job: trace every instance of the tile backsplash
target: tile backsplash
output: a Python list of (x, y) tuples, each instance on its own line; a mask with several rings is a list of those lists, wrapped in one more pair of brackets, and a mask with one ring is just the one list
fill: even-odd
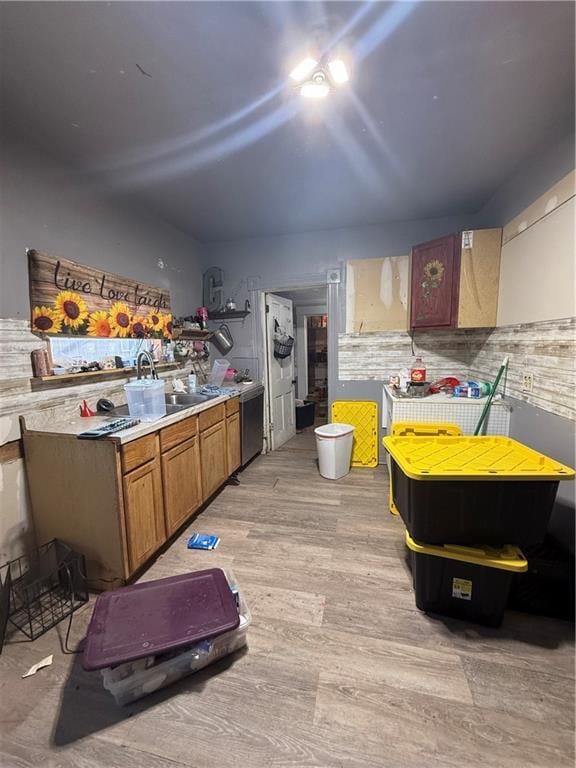
[[(427, 370), (427, 379), (431, 381), (452, 374), (462, 379), (471, 378), (493, 380), (504, 357), (509, 356), (509, 365), (504, 390), (506, 395), (523, 400), (542, 409), (574, 420), (576, 416), (575, 402), (576, 380), (574, 361), (575, 351), (576, 318), (504, 326), (492, 329), (472, 329), (429, 331), (416, 331), (413, 337), (414, 353), (423, 356)], [(339, 380), (384, 380), (410, 364), (412, 355), (412, 341), (408, 331), (389, 331), (361, 334), (339, 334)], [(533, 392), (522, 392), (523, 372), (531, 373), (533, 377)]]

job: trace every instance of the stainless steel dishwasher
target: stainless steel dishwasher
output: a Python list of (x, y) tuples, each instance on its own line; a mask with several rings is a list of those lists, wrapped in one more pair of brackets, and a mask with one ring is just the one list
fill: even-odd
[(264, 385), (259, 385), (246, 392), (240, 394), (241, 436), (241, 462), (243, 467), (251, 458), (262, 452), (263, 442), (264, 416)]

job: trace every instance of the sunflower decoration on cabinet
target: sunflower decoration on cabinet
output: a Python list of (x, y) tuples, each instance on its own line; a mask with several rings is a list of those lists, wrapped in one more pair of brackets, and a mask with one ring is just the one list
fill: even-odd
[(429, 300), (441, 285), (444, 277), (445, 268), (441, 261), (435, 259), (426, 263), (423, 268), (422, 293), (425, 299)]

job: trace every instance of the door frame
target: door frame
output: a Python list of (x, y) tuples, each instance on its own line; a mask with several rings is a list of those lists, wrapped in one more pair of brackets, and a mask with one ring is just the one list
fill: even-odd
[(337, 398), (338, 368), (338, 333), (340, 328), (344, 328), (345, 310), (343, 304), (344, 298), (342, 278), (342, 266), (327, 269), (326, 273), (303, 275), (298, 278), (289, 278), (276, 282), (264, 282), (249, 290), (250, 303), (253, 308), (255, 347), (258, 364), (266, 390), (264, 420), (264, 454), (271, 450), (270, 432), (269, 387), (267, 367), (267, 327), (265, 305), (265, 294), (289, 291), (312, 287), (327, 287), (327, 327), (328, 349), (328, 407), (331, 408), (332, 401)]

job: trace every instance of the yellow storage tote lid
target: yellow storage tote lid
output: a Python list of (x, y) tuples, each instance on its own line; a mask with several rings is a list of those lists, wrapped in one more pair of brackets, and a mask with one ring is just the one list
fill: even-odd
[(417, 553), (445, 558), (482, 566), (519, 573), (528, 571), (528, 563), (519, 548), (511, 545), (506, 545), (501, 548), (494, 548), (486, 546), (473, 548), (457, 545), (431, 545), (415, 542), (406, 530), (406, 544), (409, 549)]
[(355, 467), (376, 467), (378, 463), (378, 406), (376, 402), (370, 401), (333, 401), (332, 406), (332, 422), (343, 422), (354, 426), (354, 438), (351, 465)]
[(453, 437), (402, 437), (388, 436), (383, 439), (383, 444), (405, 475), (416, 480), (563, 480), (575, 477), (574, 470), (510, 438), (497, 436)]
[(395, 436), (457, 436), (462, 435), (462, 429), (456, 424), (445, 422), (393, 422), (391, 426), (391, 434)]

